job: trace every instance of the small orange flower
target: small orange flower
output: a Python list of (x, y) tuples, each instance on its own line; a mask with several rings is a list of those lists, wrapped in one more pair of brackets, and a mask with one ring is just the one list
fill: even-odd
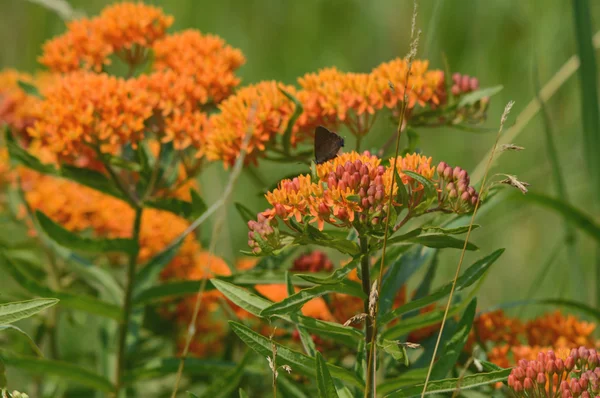
[(553, 313), (549, 313), (530, 321), (525, 324), (525, 332), (529, 345), (554, 346), (561, 338), (563, 341), (563, 346), (567, 348), (572, 348), (580, 346), (594, 346), (595, 340), (592, 334), (597, 326), (593, 323), (578, 320), (574, 315), (563, 315), (559, 309)]
[(374, 79), (370, 74), (356, 73), (344, 73), (334, 68), (321, 69), (318, 73), (309, 73), (298, 79), (299, 85), (303, 88), (298, 93), (298, 98), (303, 105), (304, 111), (300, 116), (297, 123), (298, 129), (310, 136), (315, 127), (322, 125), (338, 128), (340, 124), (344, 124), (356, 135), (363, 135), (370, 130), (374, 117), (375, 112), (383, 107), (383, 101), (376, 89)]
[[(398, 157), (395, 164), (398, 173), (404, 185), (410, 185), (413, 191), (418, 191), (424, 189), (423, 185), (407, 175), (403, 171), (407, 170), (421, 175), (426, 178), (431, 180), (435, 172), (435, 167), (431, 166), (432, 158), (413, 153)], [(393, 157), (390, 161), (390, 166), (393, 162)]]
[(213, 115), (209, 120), (209, 130), (203, 150), (208, 160), (222, 160), (225, 167), (232, 166), (239, 155), (244, 138), (248, 133), (252, 134), (248, 145), (246, 159), (246, 163), (256, 163), (257, 159), (266, 149), (268, 144), (278, 136), (285, 132), (290, 118), (294, 111), (295, 106), (279, 89), (281, 88), (293, 94), (296, 90), (291, 86), (285, 86), (272, 80), (241, 88), (235, 95), (228, 98), (219, 105), (220, 113)]
[[(203, 35), (199, 31), (190, 29), (179, 33), (167, 36), (155, 42), (153, 46), (155, 57), (153, 68), (158, 71), (166, 69), (174, 71), (179, 75), (192, 77), (194, 85), (203, 88), (214, 103), (218, 103), (230, 95), (233, 89), (239, 84), (240, 80), (234, 73), (239, 67), (245, 63), (245, 59), (241, 51), (226, 45), (224, 40), (215, 35)], [(208, 102), (204, 100), (202, 104)]]
[(39, 99), (29, 95), (19, 87), (19, 81), (31, 84), (35, 84), (39, 79), (27, 74), (10, 69), (0, 71), (0, 126), (5, 124), (18, 133), (24, 132), (27, 127), (33, 125), (34, 117), (30, 110)]
[(36, 103), (32, 110), (36, 121), (28, 131), (33, 140), (33, 148), (45, 148), (59, 158), (74, 159), (81, 155), (94, 154), (90, 146), (95, 146), (103, 153), (117, 154), (125, 143), (135, 144), (143, 138), (146, 130), (145, 122), (152, 114), (152, 100), (146, 91), (140, 90), (135, 80), (125, 80), (102, 74), (79, 72), (59, 77), (54, 83), (41, 89), (44, 100)]
[(44, 65), (56, 72), (66, 73), (83, 69), (100, 72), (104, 66), (110, 64), (109, 56), (113, 53), (118, 53), (127, 62), (134, 64), (139, 62), (144, 54), (131, 51), (134, 46), (148, 47), (156, 40), (164, 35), (167, 28), (172, 24), (173, 18), (163, 14), (159, 8), (138, 3), (123, 2), (105, 8), (98, 17), (74, 21), (67, 23), (67, 32), (62, 35), (52, 39), (44, 44), (43, 53), (39, 60)]
[[(406, 85), (406, 80), (408, 67), (408, 61), (405, 59), (397, 58), (394, 60), (383, 63), (374, 69), (371, 73), (374, 77), (376, 90), (382, 95), (385, 106), (394, 110), (400, 103), (404, 102), (405, 90), (405, 85), (407, 91), (408, 101), (407, 105), (409, 110), (413, 108), (418, 104), (423, 107), (429, 104), (437, 105), (440, 101), (440, 92), (444, 89), (443, 85), (444, 81), (444, 72), (437, 70), (428, 70), (429, 62), (421, 60), (414, 60), (412, 64), (408, 85)], [(393, 88), (389, 87), (391, 82)]]

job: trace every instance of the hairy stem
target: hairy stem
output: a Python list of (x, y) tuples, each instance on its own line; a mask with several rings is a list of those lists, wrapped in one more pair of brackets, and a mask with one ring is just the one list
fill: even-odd
[(121, 380), (125, 366), (126, 352), (126, 343), (129, 327), (132, 305), (132, 295), (134, 284), (137, 259), (139, 252), (139, 239), (143, 207), (139, 206), (135, 208), (135, 216), (131, 240), (135, 241), (136, 246), (134, 250), (130, 253), (127, 274), (125, 296), (123, 308), (123, 316), (120, 323), (119, 334), (119, 341), (117, 357), (117, 362), (115, 380), (115, 397), (118, 397), (121, 386)]
[[(369, 308), (370, 288), (371, 284), (370, 279), (370, 268), (368, 250), (368, 237), (360, 235), (359, 239), (362, 256), (361, 259), (361, 276), (363, 292), (365, 293), (364, 306), (364, 312), (369, 315)], [(374, 397), (374, 382), (375, 366), (367, 366), (365, 397)], [(373, 339), (373, 332), (374, 334), (372, 319), (367, 315), (365, 326), (366, 330), (365, 335), (365, 347), (369, 346)]]

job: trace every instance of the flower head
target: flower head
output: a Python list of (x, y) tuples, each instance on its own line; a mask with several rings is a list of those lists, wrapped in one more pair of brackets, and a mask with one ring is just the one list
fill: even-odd
[(27, 130), (34, 142), (33, 147), (42, 147), (60, 158), (74, 159), (83, 154), (90, 154), (92, 146), (104, 153), (117, 154), (125, 143), (134, 145), (144, 137), (146, 120), (152, 115), (152, 100), (145, 90), (140, 90), (135, 80), (126, 80), (102, 74), (81, 72), (67, 75), (59, 78), (52, 84), (42, 89), (44, 100), (36, 104), (32, 110), (36, 120), (33, 126)]
[(173, 18), (163, 14), (159, 8), (138, 3), (123, 2), (105, 8), (98, 17), (73, 21), (67, 24), (67, 32), (62, 35), (52, 39), (44, 44), (43, 53), (38, 61), (54, 71), (64, 73), (84, 69), (100, 72), (104, 66), (110, 64), (109, 56), (114, 53), (124, 57), (126, 62), (135, 63), (141, 61), (133, 57), (144, 55), (131, 50), (136, 45), (142, 47), (148, 47), (156, 40), (164, 35), (167, 28), (172, 24)]
[(171, 70), (178, 74), (191, 77), (194, 85), (203, 88), (208, 96), (200, 103), (205, 104), (209, 98), (215, 103), (220, 102), (231, 94), (232, 90), (239, 84), (240, 80), (234, 73), (246, 60), (240, 50), (228, 46), (223, 39), (213, 35), (203, 35), (199, 31), (190, 29), (182, 32), (167, 36), (155, 42), (153, 48), (155, 56), (153, 67), (156, 71)]
[[(405, 92), (405, 85), (408, 99), (407, 105), (408, 109), (414, 108), (417, 104), (423, 107), (429, 104), (439, 105), (444, 81), (444, 72), (437, 70), (429, 70), (429, 61), (414, 60), (411, 67), (408, 85), (406, 83), (408, 67), (408, 61), (405, 59), (397, 58), (391, 61), (383, 63), (378, 66), (371, 72), (374, 77), (377, 90), (381, 93), (385, 106), (392, 109), (396, 108), (398, 104), (404, 102)], [(390, 82), (393, 87), (390, 87)]]
[(220, 113), (213, 115), (209, 120), (209, 131), (206, 137), (206, 142), (203, 152), (209, 160), (222, 160), (225, 167), (232, 166), (242, 150), (241, 146), (246, 135), (252, 134), (247, 148), (246, 163), (256, 162), (258, 157), (264, 152), (268, 144), (285, 131), (296, 106), (279, 89), (283, 89), (288, 92), (294, 93), (293, 87), (283, 85), (273, 81), (267, 81), (242, 88), (235, 94), (219, 104)]
[(309, 73), (298, 79), (300, 85), (302, 89), (298, 94), (298, 98), (303, 105), (304, 112), (300, 115), (297, 124), (298, 129), (309, 135), (313, 132), (315, 127), (321, 125), (337, 127), (341, 124), (346, 125), (355, 135), (363, 135), (368, 132), (374, 119), (370, 117), (374, 115), (376, 111), (384, 107), (379, 93), (375, 90), (373, 78), (370, 74), (358, 73), (347, 73), (341, 72), (335, 68), (325, 68), (316, 73)]

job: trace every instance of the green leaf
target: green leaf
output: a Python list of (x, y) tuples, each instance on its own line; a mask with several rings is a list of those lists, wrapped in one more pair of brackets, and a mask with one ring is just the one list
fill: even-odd
[[(298, 314), (291, 314), (290, 319), (296, 324), (300, 339), (304, 348), (306, 352), (309, 356), (314, 357), (315, 353), (317, 352), (315, 344), (312, 338), (305, 328), (299, 324)], [(289, 272), (285, 272), (288, 296), (294, 295), (295, 290), (291, 280)]]
[(295, 107), (294, 112), (289, 120), (282, 138), (284, 153), (290, 155), (291, 136), (295, 123), (297, 119), (303, 111), (303, 107), (299, 100), (294, 96), (281, 88), (279, 88), (280, 92), (285, 95), (288, 99), (294, 103)]
[(41, 296), (48, 296), (60, 299), (62, 307), (78, 310), (113, 319), (117, 321), (121, 319), (121, 308), (118, 306), (101, 301), (89, 296), (79, 295), (63, 292), (54, 291), (43, 285), (26, 275), (9, 259), (0, 251), (0, 257), (5, 268), (14, 280), (25, 289), (34, 294)]
[(38, 357), (43, 358), (44, 356), (42, 352), (36, 344), (35, 342), (26, 332), (19, 328), (13, 325), (0, 325), (0, 331), (7, 330), (12, 330), (16, 331), (27, 338), (29, 344), (33, 351), (35, 352)]
[(597, 224), (592, 216), (586, 214), (580, 210), (565, 202), (539, 193), (529, 192), (525, 195), (516, 195), (513, 197), (521, 200), (530, 201), (553, 210), (560, 214), (569, 222), (574, 226), (587, 234), (599, 243), (600, 243), (600, 225)]
[[(290, 349), (280, 344), (273, 342), (277, 348), (277, 364), (286, 364), (290, 366), (293, 372), (297, 372), (310, 377), (316, 377), (316, 372), (313, 359)], [(272, 341), (243, 325), (229, 320), (230, 326), (236, 335), (263, 358), (272, 355), (271, 347)], [(362, 381), (352, 372), (338, 366), (328, 364), (327, 366), (332, 376), (359, 388), (364, 388)]]
[(385, 339), (378, 344), (381, 349), (390, 355), (397, 361), (402, 362), (407, 368), (409, 365), (409, 361), (405, 346), (399, 342), (394, 340), (389, 340)]
[[(462, 226), (451, 228), (444, 228), (436, 226), (426, 226), (422, 227), (422, 230), (434, 233), (438, 233), (448, 235), (458, 235), (466, 233), (469, 229), (469, 225)], [(473, 224), (471, 230), (475, 230), (481, 226), (477, 224)]]
[[(472, 265), (457, 279), (455, 293), (470, 286), (483, 276), (492, 264), (498, 259), (505, 249), (499, 249), (491, 254), (479, 260)], [(412, 301), (383, 315), (380, 321), (382, 325), (387, 323), (403, 314), (426, 306), (433, 303), (449, 294), (452, 288), (452, 283), (448, 283), (440, 288), (435, 292), (427, 296), (417, 300)]]
[(242, 204), (238, 202), (234, 203), (236, 209), (244, 221), (246, 223), (250, 222), (248, 221), (256, 220), (257, 216), (257, 214)]
[[(132, 369), (125, 373), (123, 377), (123, 383), (130, 384), (143, 380), (154, 379), (176, 373), (180, 364), (180, 358), (156, 358), (140, 367)], [(198, 358), (186, 358), (184, 362), (184, 373), (190, 375), (213, 375), (230, 371), (235, 368), (236, 364), (232, 362)]]
[(463, 107), (472, 105), (486, 97), (490, 97), (500, 92), (503, 88), (503, 86), (499, 85), (494, 87), (484, 88), (480, 89), (467, 94), (463, 96), (460, 100), (458, 104), (458, 109)]
[[(202, 281), (192, 281), (189, 280), (185, 281), (176, 281), (163, 283), (156, 286), (152, 286), (137, 293), (134, 298), (133, 304), (137, 306), (157, 302), (169, 298), (173, 298), (196, 294), (200, 287)], [(206, 284), (206, 291), (211, 290), (213, 287), (210, 281)]]
[(248, 350), (242, 359), (234, 369), (224, 374), (210, 385), (203, 393), (200, 397), (203, 398), (226, 398), (230, 396), (240, 383), (251, 357)]
[[(513, 369), (509, 368), (496, 371), (485, 373), (472, 374), (461, 378), (453, 378), (428, 382), (427, 390), (424, 395), (451, 393), (458, 389), (465, 390), (483, 386), (498, 382), (505, 381)], [(414, 386), (400, 389), (386, 396), (386, 398), (396, 398), (420, 396), (423, 390), (424, 384)]]
[[(454, 237), (442, 234), (425, 234), (418, 237), (409, 239), (410, 242), (417, 243), (427, 247), (435, 248), (439, 249), (448, 248), (463, 249), (465, 241)], [(467, 243), (466, 249), (471, 251), (478, 250), (478, 247), (470, 242)]]
[(191, 218), (195, 219), (201, 216), (208, 209), (206, 204), (199, 194), (197, 190), (193, 189), (190, 189), (191, 201), (192, 207), (192, 211)]
[[(388, 245), (401, 242), (404, 242), (412, 238), (418, 237), (422, 232), (422, 228), (416, 228), (404, 234), (392, 237), (387, 240)], [(379, 249), (383, 246), (380, 244), (376, 247)]]
[(137, 247), (137, 243), (130, 239), (98, 239), (86, 238), (72, 232), (62, 227), (40, 211), (36, 211), (36, 217), (38, 222), (44, 233), (54, 241), (60, 245), (67, 248), (87, 252), (99, 252), (103, 253), (110, 252), (117, 252), (134, 253)]
[[(388, 269), (384, 276), (380, 290), (379, 297), (379, 314), (386, 314), (392, 307), (398, 292), (414, 272), (429, 260), (434, 252), (428, 249), (424, 250), (420, 247), (416, 246), (406, 253), (403, 253), (394, 260), (386, 259), (386, 264), (389, 264)], [(394, 256), (390, 249), (390, 258)]]
[(114, 387), (111, 382), (103, 377), (83, 368), (79, 365), (64, 362), (10, 354), (6, 352), (0, 352), (0, 358), (6, 365), (15, 367), (36, 375), (45, 376), (53, 376), (70, 383), (77, 384), (105, 392), (110, 392), (114, 391)]
[(439, 358), (433, 367), (431, 374), (431, 380), (443, 379), (451, 369), (455, 366), (460, 354), (461, 353), (466, 342), (472, 326), (475, 317), (477, 300), (473, 298), (467, 307), (461, 319), (453, 336), (447, 341)]
[(359, 263), (360, 257), (354, 259), (348, 264), (342, 267), (337, 269), (330, 275), (324, 278), (317, 277), (313, 274), (297, 274), (298, 277), (315, 284), (324, 285), (335, 284), (339, 283), (346, 278), (347, 275), (351, 272), (357, 267)]
[[(435, 310), (404, 319), (400, 322), (382, 333), (382, 338), (389, 339), (396, 339), (409, 333), (416, 330), (442, 322), (441, 321), (445, 312), (442, 308), (441, 310)], [(459, 312), (462, 307), (461, 305), (454, 305), (449, 308), (448, 317), (453, 316)]]
[(41, 298), (38, 299), (0, 304), (0, 325), (5, 325), (30, 317), (35, 314), (58, 303), (60, 300), (53, 298)]
[(239, 398), (249, 398), (246, 392), (241, 388), (240, 388), (238, 392), (239, 392)]
[(426, 198), (430, 198), (437, 197), (437, 191), (433, 182), (419, 174), (408, 170), (403, 170), (402, 173), (421, 183), (424, 187), (425, 194)]
[[(327, 336), (338, 341), (353, 347), (357, 341), (364, 337), (362, 332), (352, 327), (345, 327), (339, 324), (332, 322), (324, 321), (301, 315), (295, 315), (293, 319), (287, 315), (276, 314), (276, 317), (302, 326), (309, 330), (315, 331), (321, 335)], [(221, 293), (235, 304), (252, 314), (256, 316), (262, 317), (261, 311), (273, 305), (273, 302), (264, 298), (258, 296), (246, 290), (225, 281), (218, 279), (212, 279), (213, 284)]]
[(157, 209), (170, 212), (179, 216), (186, 219), (190, 220), (194, 219), (195, 213), (191, 202), (188, 202), (180, 199), (174, 198), (157, 198), (145, 202), (147, 206)]
[(266, 317), (277, 315), (289, 314), (300, 309), (307, 302), (315, 297), (319, 297), (325, 294), (334, 292), (352, 295), (357, 297), (364, 298), (364, 294), (358, 286), (351, 285), (348, 280), (334, 285), (320, 285), (301, 290), (293, 295), (288, 297), (281, 301), (273, 304), (261, 312), (261, 316)]
[(41, 94), (36, 86), (28, 82), (26, 82), (22, 80), (18, 80), (17, 83), (20, 89), (24, 91), (27, 95), (36, 97), (37, 98), (41, 99), (43, 98)]
[(39, 160), (28, 152), (17, 143), (7, 127), (5, 130), (5, 141), (11, 161), (14, 164), (15, 163), (39, 172), (43, 174), (58, 175), (58, 171), (51, 165), (44, 164)]
[(317, 386), (318, 394), (319, 398), (339, 398), (335, 387), (334, 382), (328, 369), (327, 364), (320, 352), (316, 351), (316, 368)]
[(143, 167), (139, 164), (123, 158), (116, 156), (105, 154), (104, 156), (109, 164), (117, 168), (135, 172), (141, 172)]
[(600, 146), (600, 107), (597, 88), (598, 84), (596, 54), (592, 38), (594, 34), (591, 8), (588, 0), (572, 1), (575, 20), (575, 28), (577, 40), (577, 45), (580, 62), (579, 74), (580, 80), (581, 108), (581, 116), (584, 140), (584, 151), (590, 177), (591, 177), (593, 190), (596, 194), (596, 199), (600, 193), (600, 160), (597, 151)]
[(179, 240), (176, 244), (170, 247), (165, 251), (161, 251), (147, 262), (137, 273), (135, 280), (135, 285), (133, 295), (135, 302), (139, 295), (144, 293), (144, 291), (155, 283), (162, 270), (166, 267), (177, 254), (184, 240)]
[(67, 165), (63, 165), (60, 170), (60, 176), (109, 195), (118, 198), (127, 202), (128, 200), (125, 196), (115, 184), (114, 182), (101, 173), (94, 170)]
[(306, 225), (304, 234), (297, 237), (294, 241), (295, 244), (302, 245), (316, 244), (321, 246), (333, 248), (343, 253), (354, 257), (360, 254), (360, 248), (357, 243), (344, 239), (340, 239), (334, 238), (327, 234), (310, 225)]

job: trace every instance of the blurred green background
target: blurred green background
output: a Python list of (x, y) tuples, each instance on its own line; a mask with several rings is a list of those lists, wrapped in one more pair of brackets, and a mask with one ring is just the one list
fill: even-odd
[[(303, 74), (331, 65), (345, 71), (367, 72), (380, 63), (406, 54), (409, 48), (412, 1), (402, 0), (361, 1), (357, 0), (245, 1), (164, 0), (146, 2), (160, 6), (176, 20), (170, 31), (193, 28), (223, 37), (229, 44), (242, 50), (248, 61), (239, 71), (244, 84), (273, 79), (292, 85)], [(493, 98), (485, 127), (497, 127), (504, 105), (511, 99), (516, 102), (509, 119), (511, 125), (534, 96), (533, 65), (537, 63), (541, 85), (547, 82), (577, 50), (571, 1), (553, 0), (521, 1), (517, 0), (422, 0), (420, 4), (417, 24), (422, 31), (418, 57), (429, 59), (431, 68), (444, 69), (444, 57), (452, 71), (477, 76), (482, 87), (502, 84), (505, 90)], [(481, 247), (480, 253), (468, 253), (465, 264), (500, 247), (508, 248), (486, 280), (479, 299), (481, 309), (507, 301), (522, 299), (533, 284), (538, 287), (537, 297), (585, 297), (591, 304), (596, 251), (592, 240), (578, 233), (577, 252), (585, 271), (587, 286), (577, 286), (577, 294), (565, 290), (576, 261), (563, 249), (541, 283), (536, 278), (554, 247), (564, 240), (563, 221), (558, 215), (518, 200), (508, 200), (481, 214), (477, 221), (482, 227), (473, 233), (472, 240)], [(573, 75), (548, 103), (564, 177), (573, 204), (598, 218), (597, 198), (593, 196), (583, 158), (581, 114), (578, 75)], [(0, 5), (0, 66), (34, 72), (38, 67), (36, 59), (45, 40), (64, 31), (64, 23), (55, 12), (26, 0), (1, 0)], [(503, 154), (493, 171), (514, 174), (531, 184), (531, 190), (555, 195), (541, 117), (537, 115), (513, 143), (526, 147), (524, 152)], [(495, 133), (472, 133), (444, 128), (421, 130), (420, 149), (437, 163), (442, 160), (472, 171), (494, 143)], [(216, 251), (232, 262), (246, 246), (246, 226), (231, 205), (227, 211), (228, 223), (222, 234)], [(227, 175), (220, 164), (214, 164), (202, 177), (202, 193), (209, 204), (221, 194)], [(234, 198), (258, 212), (267, 206), (249, 175), (242, 175)], [(294, 171), (305, 172), (299, 164), (283, 167), (262, 161), (259, 171), (270, 184)], [(457, 251), (444, 253), (437, 279), (446, 281), (453, 276), (458, 257)], [(391, 122), (381, 122), (367, 138), (366, 147), (373, 147), (386, 140), (393, 131)], [(91, 17), (112, 1), (74, 0), (69, 4)], [(600, 1), (590, 1), (593, 30), (600, 18)], [(527, 313), (532, 314), (538, 309), (530, 308)]]

